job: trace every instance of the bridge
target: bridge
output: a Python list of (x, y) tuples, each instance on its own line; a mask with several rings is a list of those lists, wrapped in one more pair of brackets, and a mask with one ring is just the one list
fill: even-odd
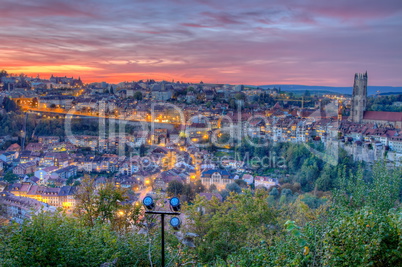
[(21, 107), (24, 112), (29, 113), (34, 113), (46, 115), (47, 114), (61, 115), (61, 116), (69, 118), (82, 118), (105, 119), (110, 120), (123, 121), (128, 124), (141, 127), (156, 128), (160, 128), (167, 129), (171, 130), (178, 126), (182, 125), (186, 126), (186, 123), (168, 122), (153, 121), (149, 119), (143, 118), (133, 118), (114, 115), (110, 115), (95, 113), (76, 111), (71, 112), (60, 108), (43, 108), (25, 107)]

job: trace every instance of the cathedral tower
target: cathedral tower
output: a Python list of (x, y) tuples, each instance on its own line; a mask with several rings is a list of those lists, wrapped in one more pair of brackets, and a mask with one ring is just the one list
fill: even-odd
[(367, 70), (366, 73), (362, 74), (360, 73), (356, 73), (354, 79), (353, 93), (352, 98), (351, 109), (350, 120), (353, 122), (357, 123), (361, 123), (363, 119), (363, 115), (365, 110), (366, 110), (367, 98), (367, 80), (368, 82)]

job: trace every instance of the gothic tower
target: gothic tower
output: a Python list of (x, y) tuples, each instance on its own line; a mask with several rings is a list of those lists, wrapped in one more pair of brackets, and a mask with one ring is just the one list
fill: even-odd
[(353, 122), (357, 123), (361, 123), (363, 119), (363, 115), (366, 108), (367, 100), (367, 79), (368, 81), (367, 70), (366, 73), (362, 74), (363, 73), (356, 73), (354, 79), (353, 93), (352, 98), (351, 109), (350, 120)]

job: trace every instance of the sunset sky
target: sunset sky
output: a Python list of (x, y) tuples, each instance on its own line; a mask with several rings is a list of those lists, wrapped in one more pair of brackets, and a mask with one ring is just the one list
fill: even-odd
[(0, 68), (12, 73), (23, 73), (47, 78), (52, 74), (58, 75), (79, 76), (86, 82), (101, 81), (114, 82), (147, 79), (221, 83), (262, 85), (267, 84), (295, 84), (341, 86), (352, 86), (354, 73), (368, 71), (370, 85), (402, 86), (402, 1), (354, 0), (325, 1), (259, 0), (254, 1), (226, 0), (200, 1), (178, 0), (145, 1), (139, 0), (112, 1), (96, 0), (91, 1), (29, 0), (0, 0)]

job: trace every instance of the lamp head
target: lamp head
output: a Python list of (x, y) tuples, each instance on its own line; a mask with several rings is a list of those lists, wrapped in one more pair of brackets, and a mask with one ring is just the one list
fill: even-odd
[(180, 199), (176, 197), (172, 197), (169, 201), (170, 206), (172, 210), (176, 212), (180, 210), (181, 206), (180, 203)]
[(170, 225), (176, 230), (179, 230), (180, 228), (181, 222), (179, 218), (177, 217), (172, 217), (170, 221)]
[(152, 197), (148, 196), (146, 196), (143, 200), (143, 205), (149, 210), (153, 210), (155, 207), (154, 201)]

